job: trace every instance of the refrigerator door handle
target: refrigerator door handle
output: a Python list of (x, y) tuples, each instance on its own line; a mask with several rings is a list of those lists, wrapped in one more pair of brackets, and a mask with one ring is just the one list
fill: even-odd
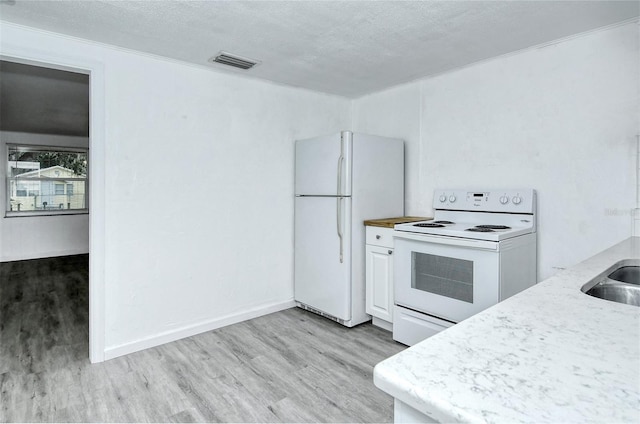
[(339, 240), (339, 253), (340, 263), (343, 263), (343, 240), (342, 217), (342, 202), (343, 198), (338, 196), (337, 201), (337, 232)]
[(340, 196), (342, 195), (343, 177), (344, 151), (345, 151), (344, 146), (344, 136), (345, 135), (341, 134), (340, 141), (340, 155), (338, 159), (337, 182), (337, 195)]
[(342, 169), (344, 160), (344, 156), (341, 154), (338, 160), (337, 181), (337, 195), (340, 196), (342, 195), (342, 178), (343, 174)]

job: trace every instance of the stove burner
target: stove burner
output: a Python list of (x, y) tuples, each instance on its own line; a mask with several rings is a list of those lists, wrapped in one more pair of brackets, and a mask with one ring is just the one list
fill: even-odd
[(433, 223), (438, 224), (454, 224), (454, 222), (450, 221), (442, 220), (438, 220), (440, 221), (433, 221)]
[(475, 227), (478, 228), (483, 228), (495, 230), (506, 230), (511, 229), (511, 227), (502, 225), (479, 225)]
[(478, 227), (473, 227), (465, 230), (465, 231), (476, 232), (494, 232), (494, 230), (490, 228)]
[(419, 223), (417, 224), (413, 224), (413, 226), (419, 227), (436, 228), (440, 228), (445, 227), (445, 225), (434, 223)]

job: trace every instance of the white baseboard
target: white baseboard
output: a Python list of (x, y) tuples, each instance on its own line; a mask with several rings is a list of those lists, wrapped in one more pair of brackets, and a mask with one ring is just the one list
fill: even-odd
[(134, 341), (111, 347), (105, 348), (105, 360), (111, 359), (174, 341), (233, 324), (294, 307), (296, 302), (292, 299), (286, 301), (261, 305), (235, 314), (231, 314), (221, 317), (186, 326)]
[(13, 255), (4, 256), (0, 257), (0, 262), (8, 262), (26, 260), (39, 259), (55, 257), (68, 256), (84, 254), (88, 254), (89, 252), (87, 248), (83, 248), (81, 249), (73, 249), (60, 251), (42, 252), (33, 253), (29, 254), (17, 255), (13, 256)]
[(382, 319), (376, 317), (372, 317), (372, 324), (378, 327), (391, 332), (393, 331), (393, 325), (392, 323)]

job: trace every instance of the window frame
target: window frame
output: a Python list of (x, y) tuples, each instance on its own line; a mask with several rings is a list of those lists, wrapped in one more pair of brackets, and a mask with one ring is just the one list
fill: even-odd
[(65, 179), (65, 182), (62, 182), (54, 181), (54, 195), (65, 195), (66, 181)]
[[(4, 160), (7, 166), (5, 177), (5, 202), (6, 202), (4, 214), (5, 218), (16, 217), (43, 216), (74, 215), (84, 215), (89, 214), (90, 205), (89, 160), (89, 148), (46, 145), (42, 145), (14, 143), (6, 143), (4, 151)], [(11, 187), (11, 182), (15, 181), (16, 185), (21, 180), (19, 176), (11, 177), (11, 168), (9, 165), (9, 153), (11, 149), (16, 149), (22, 152), (56, 152), (79, 153), (85, 154), (87, 162), (86, 169), (86, 175), (84, 178), (56, 177), (36, 177), (27, 179), (30, 181), (45, 181), (63, 183), (66, 191), (66, 185), (68, 181), (83, 181), (85, 184), (85, 208), (81, 209), (53, 209), (21, 211), (10, 211)]]

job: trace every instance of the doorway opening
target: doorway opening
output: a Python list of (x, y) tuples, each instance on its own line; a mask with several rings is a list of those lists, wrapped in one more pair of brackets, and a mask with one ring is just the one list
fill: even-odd
[[(63, 355), (99, 362), (104, 360), (103, 307), (102, 248), (97, 249), (98, 256), (94, 259), (92, 246), (103, 244), (103, 210), (94, 215), (95, 208), (103, 207), (102, 142), (102, 91), (91, 86), (103, 80), (101, 65), (80, 66), (72, 60), (64, 62), (44, 61), (41, 52), (27, 54), (0, 55), (0, 173), (5, 180), (0, 201), (2, 212), (0, 227), (0, 309), (3, 313), (0, 340), (9, 356), (29, 365), (34, 372), (40, 363), (51, 361), (55, 355)], [(95, 122), (99, 123), (97, 132), (92, 126)], [(100, 160), (93, 163), (97, 154)]]

